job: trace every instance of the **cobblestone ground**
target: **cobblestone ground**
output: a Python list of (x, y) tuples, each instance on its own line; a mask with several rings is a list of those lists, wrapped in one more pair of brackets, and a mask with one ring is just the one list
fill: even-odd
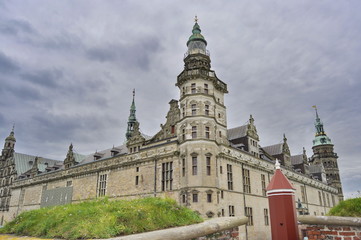
[(50, 239), (45, 239), (30, 237), (24, 236), (26, 237), (22, 237), (11, 235), (0, 234), (0, 240), (28, 240), (26, 239), (33, 240), (52, 240)]

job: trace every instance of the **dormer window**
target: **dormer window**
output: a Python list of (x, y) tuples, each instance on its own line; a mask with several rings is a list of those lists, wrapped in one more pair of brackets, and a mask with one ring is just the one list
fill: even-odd
[(94, 160), (98, 160), (102, 158), (103, 154), (97, 152), (92, 156), (94, 156)]

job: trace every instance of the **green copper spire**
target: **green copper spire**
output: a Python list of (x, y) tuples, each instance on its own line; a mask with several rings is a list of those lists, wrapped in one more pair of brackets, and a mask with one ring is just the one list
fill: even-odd
[(5, 141), (12, 141), (16, 142), (15, 135), (14, 137), (14, 132), (15, 124), (14, 124), (11, 131), (9, 135), (6, 139)]
[(126, 135), (127, 140), (131, 137), (134, 130), (134, 126), (137, 121), (135, 113), (136, 113), (135, 98), (135, 89), (133, 89), (133, 98), (132, 103), (130, 109), (130, 114), (128, 120), (128, 125)]
[(188, 46), (190, 42), (195, 41), (201, 41), (207, 45), (207, 42), (201, 33), (201, 31), (200, 27), (198, 23), (198, 19), (196, 15), (195, 17), (195, 23), (192, 30), (192, 35), (190, 36), (188, 41), (187, 42), (187, 46)]
[(328, 144), (332, 144), (331, 140), (326, 134), (324, 130), (323, 124), (320, 118), (319, 117), (318, 113), (317, 108), (316, 106), (312, 106), (315, 108), (316, 115), (315, 126), (316, 131), (315, 138), (313, 141), (313, 146), (324, 145)]

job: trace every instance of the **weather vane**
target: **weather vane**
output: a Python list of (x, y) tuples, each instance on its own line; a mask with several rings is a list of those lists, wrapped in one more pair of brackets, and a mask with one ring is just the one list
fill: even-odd
[(198, 21), (197, 15), (195, 15), (195, 19), (194, 20), (196, 24)]

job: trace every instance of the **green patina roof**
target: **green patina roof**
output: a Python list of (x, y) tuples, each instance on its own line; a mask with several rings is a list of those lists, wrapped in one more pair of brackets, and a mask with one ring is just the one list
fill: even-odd
[(201, 41), (205, 43), (207, 46), (207, 42), (201, 33), (201, 31), (200, 27), (197, 22), (196, 22), (193, 27), (192, 33), (193, 33), (189, 38), (189, 40), (187, 42), (187, 47), (191, 41)]
[(317, 108), (315, 108), (316, 112), (316, 116), (315, 127), (316, 131), (315, 138), (313, 141), (313, 146), (317, 146), (322, 145), (332, 144), (331, 140), (326, 134), (324, 130), (323, 124), (320, 118), (319, 117), (317, 110)]
[[(20, 175), (31, 169), (36, 156), (29, 155), (27, 154), (18, 153), (14, 152), (15, 167), (18, 175)], [(62, 161), (59, 161), (40, 157), (39, 156), (38, 167), (41, 172), (45, 171), (46, 166), (52, 166), (57, 163), (62, 165)]]
[(314, 140), (313, 141), (313, 146), (317, 146), (322, 145), (332, 144), (331, 139), (325, 134), (323, 135), (316, 136)]
[(6, 141), (12, 141), (16, 142), (16, 140), (14, 134), (14, 128), (13, 126), (12, 130), (9, 135), (5, 140)]

